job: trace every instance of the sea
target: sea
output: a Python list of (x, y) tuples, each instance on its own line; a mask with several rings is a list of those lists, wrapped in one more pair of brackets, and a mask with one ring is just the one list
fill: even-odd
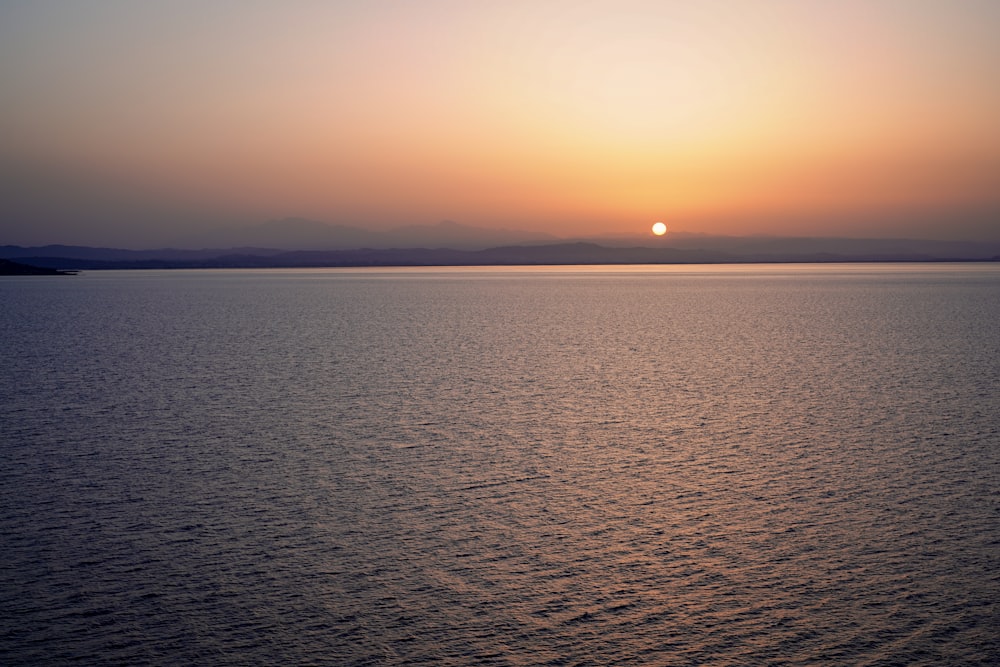
[(833, 264), (258, 270), (87, 271), (73, 277), (0, 277), (0, 665), (1000, 665), (1000, 264)]

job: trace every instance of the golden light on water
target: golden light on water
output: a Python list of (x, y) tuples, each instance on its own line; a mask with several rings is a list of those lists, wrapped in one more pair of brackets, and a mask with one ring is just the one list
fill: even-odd
[(657, 236), (661, 236), (665, 234), (667, 230), (666, 225), (662, 222), (657, 222), (652, 225), (652, 230), (653, 234)]

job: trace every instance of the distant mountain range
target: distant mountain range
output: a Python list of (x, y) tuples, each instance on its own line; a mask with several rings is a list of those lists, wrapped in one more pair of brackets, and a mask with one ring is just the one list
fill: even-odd
[(254, 247), (194, 250), (165, 249), (153, 250), (131, 250), (54, 245), (38, 247), (0, 246), (0, 257), (39, 267), (64, 270), (109, 269), (334, 267), (383, 266), (444, 266), (620, 264), (683, 264), (706, 263), (929, 261), (1000, 261), (1000, 243), (989, 244), (934, 241), (877, 239), (830, 239), (677, 235), (669, 238), (627, 243), (628, 239), (608, 240), (601, 244), (586, 241), (509, 245), (478, 249), (412, 247), (315, 250), (290, 250)]
[(722, 252), (753, 261), (801, 261), (801, 258), (812, 257), (822, 260), (823, 257), (852, 258), (871, 261), (914, 260), (939, 260), (943, 259), (972, 260), (994, 259), (1000, 255), (1000, 242), (980, 242), (903, 239), (792, 237), (751, 236), (745, 237), (715, 236), (696, 234), (675, 234), (667, 237), (666, 244), (677, 249), (694, 249)]
[(333, 224), (300, 218), (285, 218), (248, 226), (213, 229), (202, 233), (188, 243), (188, 247), (215, 248), (266, 248), (290, 251), (303, 250), (339, 250), (365, 248), (444, 247), (463, 250), (475, 250), (511, 244), (556, 242), (558, 238), (543, 233), (519, 230), (479, 228), (447, 220), (431, 225), (412, 225), (399, 227), (385, 231), (379, 231), (341, 224)]
[(144, 250), (58, 245), (34, 247), (0, 246), (0, 258), (51, 269), (106, 269), (129, 268), (365, 266), (552, 264), (627, 264), (777, 262), (997, 260), (1000, 256), (1000, 242), (984, 243), (898, 239), (755, 237), (716, 236), (673, 232), (659, 239), (648, 234), (562, 239), (543, 233), (520, 230), (479, 228), (447, 220), (431, 225), (411, 225), (383, 231), (297, 218), (286, 218), (249, 226), (207, 229), (198, 238), (186, 240), (185, 247)]
[(801, 238), (756, 236), (740, 237), (671, 233), (661, 238), (646, 235), (569, 239), (558, 239), (547, 234), (505, 229), (484, 229), (446, 220), (434, 225), (412, 225), (385, 231), (376, 231), (297, 218), (286, 218), (257, 225), (204, 232), (201, 249), (166, 248), (145, 250), (58, 245), (34, 247), (0, 246), (0, 257), (38, 267), (61, 270), (155, 268), (489, 265), (645, 264), (773, 262), (896, 261), (995, 261), (1000, 259), (1000, 242), (984, 243), (899, 239)]

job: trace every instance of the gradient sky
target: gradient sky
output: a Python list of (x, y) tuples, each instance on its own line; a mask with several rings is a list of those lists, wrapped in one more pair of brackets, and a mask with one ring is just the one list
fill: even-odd
[(645, 233), (656, 219), (687, 232), (1000, 240), (1000, 3), (995, 0), (854, 0), (544, 1), (224, 1), (0, 0), (0, 244), (78, 243), (140, 247), (171, 243), (200, 228), (294, 216), (378, 228), (451, 219), (473, 226), (539, 230), (561, 235)]

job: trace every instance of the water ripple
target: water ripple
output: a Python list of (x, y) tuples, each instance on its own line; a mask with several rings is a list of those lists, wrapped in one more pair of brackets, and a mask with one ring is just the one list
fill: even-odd
[(1000, 368), (1000, 273), (992, 266), (879, 271), (750, 269), (744, 274), (474, 271), (469, 273), (263, 272), (90, 273), (69, 281), (3, 282), (2, 335), (0, 513), (0, 660), (3, 664), (664, 665), (718, 664), (988, 665), (1000, 662), (1000, 429), (995, 394)]

